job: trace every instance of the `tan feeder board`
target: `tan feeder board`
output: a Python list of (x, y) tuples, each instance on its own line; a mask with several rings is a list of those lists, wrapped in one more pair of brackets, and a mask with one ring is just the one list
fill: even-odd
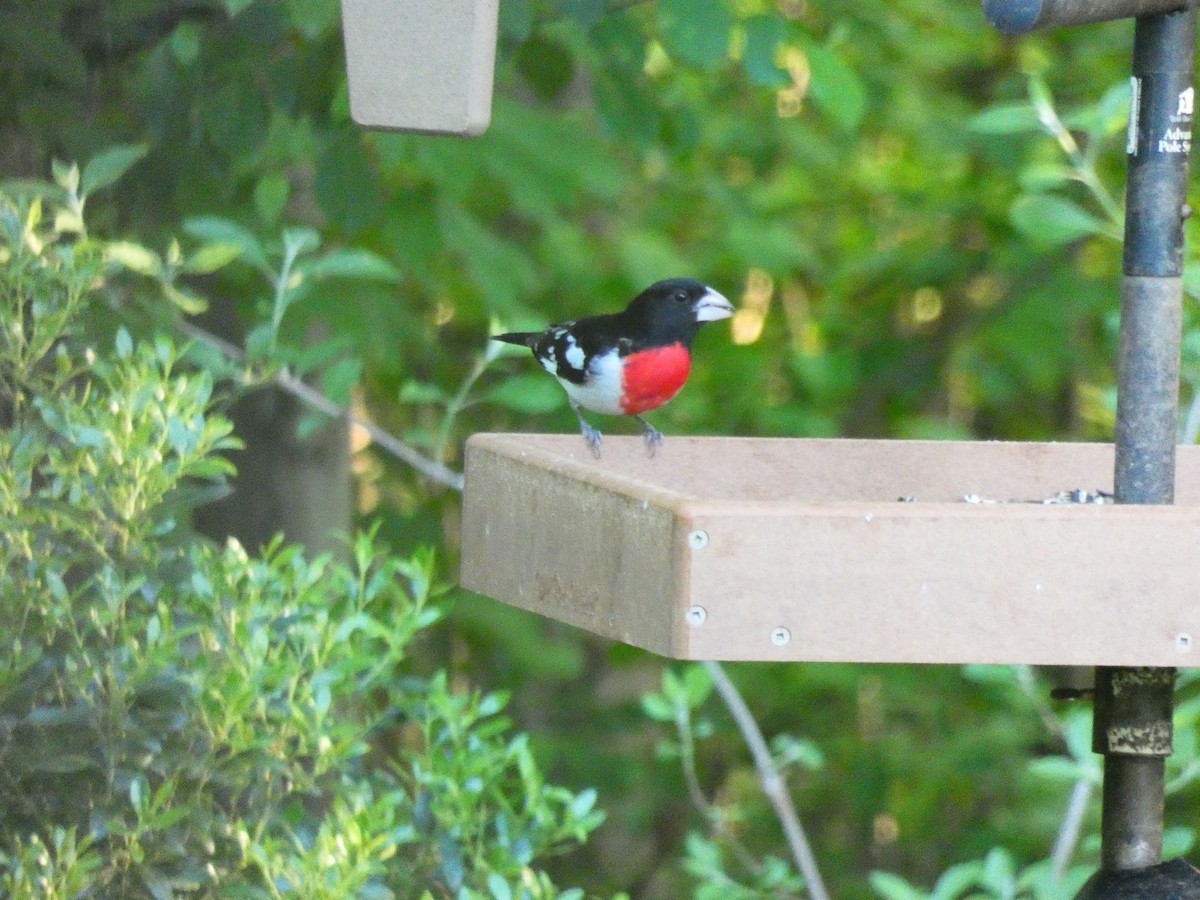
[(469, 136), (481, 135), (490, 124), (498, 16), (498, 0), (342, 0), (343, 23), (351, 117), (357, 124), (370, 129)]
[(1112, 490), (1112, 444), (893, 441), (668, 437), (655, 459), (647, 458), (641, 438), (605, 437), (603, 459), (594, 460), (578, 435), (477, 434), (467, 444), (462, 586), (510, 604), (667, 656), (684, 659), (1157, 666), (1195, 666), (1200, 656), (1200, 446), (1178, 448), (1176, 506), (1048, 503), (1042, 501), (1075, 489)]

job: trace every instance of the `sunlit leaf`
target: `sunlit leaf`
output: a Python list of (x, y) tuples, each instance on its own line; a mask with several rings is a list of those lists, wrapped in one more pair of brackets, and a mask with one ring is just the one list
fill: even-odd
[(105, 257), (136, 273), (152, 277), (157, 277), (162, 274), (162, 262), (157, 253), (139, 244), (123, 241), (114, 241), (105, 245)]
[(204, 245), (188, 256), (182, 267), (183, 271), (192, 274), (209, 274), (222, 268), (240, 256), (242, 248), (237, 244), (208, 243)]
[(165, 295), (170, 302), (182, 312), (188, 315), (198, 315), (208, 310), (208, 300), (203, 296), (189, 289), (170, 283), (163, 283), (162, 288)]

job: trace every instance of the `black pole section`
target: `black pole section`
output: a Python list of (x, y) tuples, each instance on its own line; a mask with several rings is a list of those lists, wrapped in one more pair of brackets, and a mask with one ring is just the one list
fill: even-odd
[(1076, 25), (1143, 16), (1182, 9), (1187, 5), (1187, 0), (983, 0), (984, 15), (992, 25), (1004, 34), (1018, 34), (1037, 29)]
[(1173, 502), (1178, 399), (1183, 260), (1183, 221), (1189, 213), (1186, 204), (1194, 93), (1193, 70), (1196, 36), (1196, 13), (1194, 9), (1142, 18), (1136, 22), (1129, 134), (1118, 385), (1115, 486), (1117, 503), (1168, 504)]
[[(1186, 200), (1194, 96), (1193, 73), (1196, 38), (1195, 6), (1182, 11), (1141, 17), (1136, 22), (1128, 147), (1128, 167), (1115, 444), (1115, 497), (1118, 503), (1167, 504), (1173, 503), (1179, 378), (1183, 259), (1183, 221), (1190, 213)], [(1081, 892), (1080, 898), (1200, 897), (1199, 879), (1166, 891), (1150, 885), (1165, 874), (1162, 862), (1164, 763), (1171, 751), (1174, 668), (1097, 668), (1093, 749), (1105, 756), (1101, 837), (1101, 869)], [(1184, 865), (1185, 882), (1197, 873)]]

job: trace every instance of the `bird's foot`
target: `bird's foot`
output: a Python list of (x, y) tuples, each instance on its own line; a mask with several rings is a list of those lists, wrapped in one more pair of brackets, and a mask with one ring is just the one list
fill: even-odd
[(584, 439), (594, 458), (601, 459), (601, 446), (602, 436), (600, 431), (585, 422), (581, 421), (581, 432)]
[(579, 406), (572, 399), (571, 404), (572, 410), (575, 414), (579, 423), (581, 433), (594, 458), (601, 459), (601, 444), (602, 436), (599, 430), (590, 425), (584, 418)]
[(649, 457), (653, 458), (663, 442), (663, 435), (656, 429), (646, 421), (639, 416), (637, 419), (642, 426), (643, 430), (643, 435), (646, 445)]

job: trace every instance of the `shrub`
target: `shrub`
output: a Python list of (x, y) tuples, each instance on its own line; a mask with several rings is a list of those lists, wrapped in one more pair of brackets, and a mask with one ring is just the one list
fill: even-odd
[[(407, 650), (439, 618), (433, 554), (389, 558), (368, 532), (352, 540), (346, 563), (275, 543), (254, 557), (232, 539), (222, 548), (200, 539), (187, 526), (190, 508), (220, 488), (231, 467), (219, 454), (236, 443), (229, 422), (212, 412), (214, 382), (164, 337), (140, 339), (92, 314), (119, 259), (138, 255), (128, 242), (115, 254), (84, 231), (79, 171), (62, 167), (53, 185), (0, 188), (0, 544), (0, 862), (0, 894), (15, 897), (166, 898), (180, 896), (367, 898), (422, 896), (559, 897), (536, 860), (584, 839), (600, 820), (591, 791), (578, 794), (545, 784), (523, 734), (512, 735), (500, 695), (450, 689), (445, 672), (422, 678), (407, 666)], [(110, 337), (89, 343), (103, 326)]]

